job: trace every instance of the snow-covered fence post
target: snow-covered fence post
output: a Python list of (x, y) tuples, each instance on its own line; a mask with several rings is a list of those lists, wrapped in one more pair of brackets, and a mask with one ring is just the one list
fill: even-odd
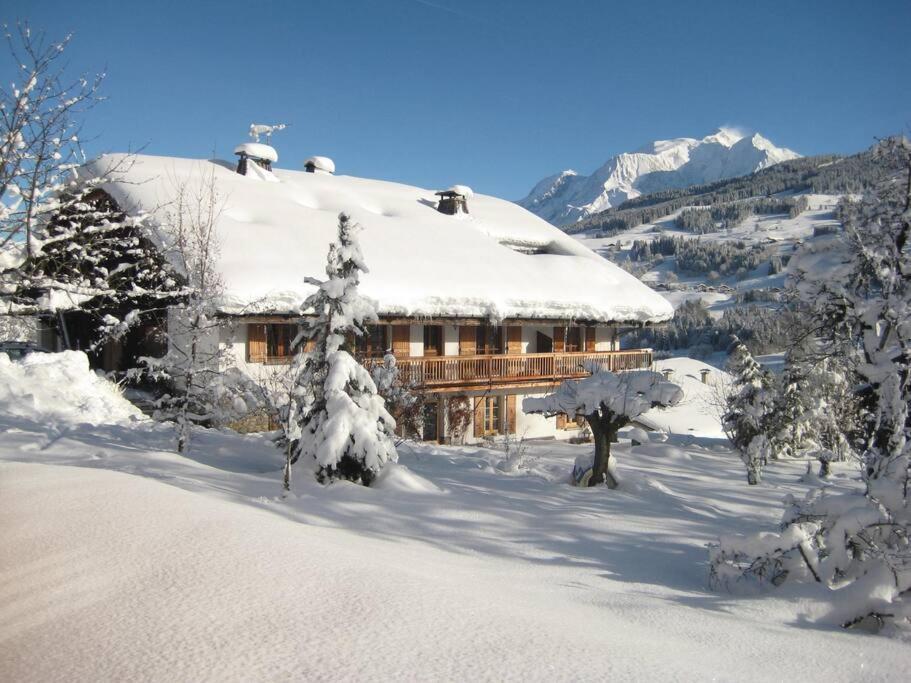
[(552, 416), (563, 413), (571, 417), (582, 414), (590, 426), (595, 444), (595, 458), (589, 486), (605, 483), (611, 488), (617, 488), (619, 483), (611, 468), (610, 443), (616, 439), (618, 430), (628, 424), (635, 418), (653, 407), (674, 405), (682, 399), (683, 393), (679, 386), (665, 380), (661, 374), (645, 370), (638, 370), (616, 373), (593, 368), (595, 374), (580, 380), (568, 380), (563, 382), (555, 392), (540, 398), (525, 398), (522, 405), (525, 412)]
[[(346, 348), (346, 338), (365, 333), (366, 324), (378, 320), (374, 303), (358, 293), (359, 273), (367, 271), (356, 235), (360, 227), (342, 212), (339, 216), (338, 239), (329, 246), (325, 280), (306, 279), (318, 289), (303, 302), (300, 313), (309, 319), (307, 328), (293, 343), (298, 348), (300, 372), (296, 375), (293, 399), (294, 419), (301, 429), (295, 459), (304, 458), (316, 463), (316, 479), (322, 483), (340, 478), (369, 485), (387, 461), (398, 459), (393, 441), (395, 421), (387, 411), (369, 372), (355, 360)], [(304, 351), (303, 338), (313, 341), (312, 351)]]

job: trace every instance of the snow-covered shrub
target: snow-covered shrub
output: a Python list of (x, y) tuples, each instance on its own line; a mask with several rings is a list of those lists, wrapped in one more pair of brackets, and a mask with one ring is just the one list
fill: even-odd
[(589, 486), (605, 483), (612, 489), (618, 486), (616, 475), (612, 470), (610, 444), (617, 440), (617, 432), (632, 420), (653, 407), (676, 405), (683, 397), (682, 389), (677, 385), (665, 380), (661, 374), (645, 370), (638, 370), (619, 373), (607, 372), (596, 365), (590, 368), (593, 374), (580, 380), (568, 380), (563, 382), (555, 392), (539, 398), (525, 398), (522, 405), (525, 413), (536, 413), (552, 416), (562, 413), (572, 417), (582, 414), (590, 427), (595, 441), (595, 459)]
[(394, 356), (391, 352), (385, 354), (382, 362), (372, 368), (371, 375), (376, 385), (378, 394), (384, 399), (387, 410), (393, 416), (400, 434), (406, 438), (419, 436), (422, 430), (423, 410), (425, 402), (422, 394), (415, 392), (414, 387), (407, 384), (402, 377)]
[(459, 444), (464, 442), (464, 438), (470, 424), (473, 412), (470, 399), (465, 396), (458, 395), (447, 398), (446, 403), (446, 420), (451, 442)]
[[(307, 279), (318, 288), (301, 305), (301, 315), (310, 316), (306, 330), (295, 342), (299, 349), (293, 399), (293, 418), (300, 428), (300, 436), (294, 456), (315, 463), (317, 480), (322, 483), (336, 479), (347, 479), (369, 486), (386, 462), (398, 460), (392, 437), (396, 422), (386, 409), (369, 372), (357, 362), (345, 347), (346, 337), (353, 334), (364, 334), (366, 324), (377, 320), (374, 302), (358, 294), (359, 273), (367, 271), (356, 235), (360, 227), (342, 212), (339, 216), (338, 239), (329, 246), (325, 281)], [(312, 351), (304, 351), (300, 340), (305, 337), (314, 342)], [(290, 459), (286, 469), (286, 487), (290, 485)]]

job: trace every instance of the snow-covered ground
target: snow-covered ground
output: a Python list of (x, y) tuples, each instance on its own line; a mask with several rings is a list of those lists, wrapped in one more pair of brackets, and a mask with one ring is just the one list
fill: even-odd
[[(897, 680), (906, 674), (911, 648), (899, 640), (840, 631), (824, 624), (825, 603), (808, 586), (747, 598), (711, 592), (706, 585), (706, 545), (720, 535), (775, 525), (785, 493), (803, 493), (803, 462), (772, 463), (762, 486), (747, 487), (740, 462), (720, 439), (690, 434), (616, 446), (621, 489), (579, 489), (566, 483), (574, 457), (592, 448), (546, 441), (530, 444), (518, 471), (504, 465), (502, 452), (468, 447), (402, 446), (400, 464), (387, 469), (375, 489), (341, 483), (322, 488), (298, 470), (293, 496), (280, 498), (280, 456), (264, 438), (199, 430), (189, 458), (172, 453), (173, 431), (132, 412), (114, 391), (77, 368), (76, 354), (56, 354), (19, 364), (0, 364), (0, 457), (0, 680), (361, 680), (365, 679), (618, 680)], [(687, 377), (699, 368), (677, 365), (674, 373)]]

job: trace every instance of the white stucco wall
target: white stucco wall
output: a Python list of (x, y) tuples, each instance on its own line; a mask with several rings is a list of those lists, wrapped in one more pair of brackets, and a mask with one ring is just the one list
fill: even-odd
[(411, 357), (421, 357), (424, 355), (423, 344), (423, 325), (413, 324), (410, 327), (410, 336), (409, 353)]
[(455, 325), (443, 325), (444, 355), (459, 355), (459, 338), (458, 327)]

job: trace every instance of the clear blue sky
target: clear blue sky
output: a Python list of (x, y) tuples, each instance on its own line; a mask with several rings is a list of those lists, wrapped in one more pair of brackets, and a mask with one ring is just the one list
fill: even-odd
[[(749, 128), (801, 153), (854, 152), (911, 124), (911, 0), (764, 2), (462, 0), (151, 1), (5, 1), (0, 9), (3, 21), (27, 20), (53, 37), (76, 33), (68, 58), (75, 69), (108, 72), (104, 90), (109, 100), (93, 112), (87, 129), (96, 136), (89, 151), (117, 151), (144, 145), (148, 153), (197, 157), (229, 157), (251, 122), (292, 124), (274, 138), (282, 167), (300, 168), (307, 155), (333, 156), (340, 173), (404, 181), (431, 188), (464, 182), (479, 191), (516, 199), (543, 176), (570, 167), (587, 174), (614, 154), (660, 138), (706, 135), (722, 123)], [(6, 55), (0, 58), (2, 73), (11, 73)]]

